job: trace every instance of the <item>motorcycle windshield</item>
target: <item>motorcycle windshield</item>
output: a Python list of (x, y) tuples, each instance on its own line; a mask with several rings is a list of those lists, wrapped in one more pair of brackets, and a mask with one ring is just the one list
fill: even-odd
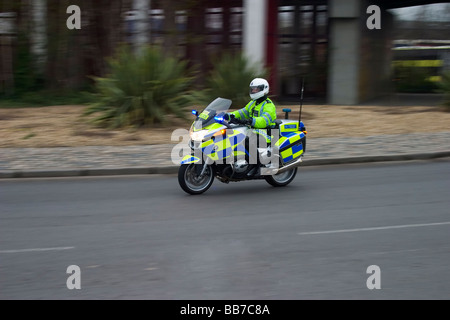
[(216, 122), (214, 118), (217, 115), (222, 115), (226, 113), (229, 109), (231, 105), (232, 101), (231, 100), (218, 97), (213, 101), (200, 113), (195, 121), (194, 120), (193, 126), (196, 130), (200, 130)]

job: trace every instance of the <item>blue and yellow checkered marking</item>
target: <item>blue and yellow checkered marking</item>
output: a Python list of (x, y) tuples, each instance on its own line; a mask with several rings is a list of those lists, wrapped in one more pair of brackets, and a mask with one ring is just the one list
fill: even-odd
[(296, 159), (303, 153), (303, 147), (300, 141), (305, 135), (303, 132), (297, 132), (285, 133), (285, 135), (281, 137), (278, 141), (276, 145), (280, 151), (280, 155), (284, 163), (287, 163)]
[(181, 164), (186, 164), (195, 163), (201, 160), (200, 159), (200, 158), (190, 155), (187, 155), (182, 159)]
[(238, 156), (236, 155), (242, 155), (246, 154), (249, 155), (248, 151), (245, 148), (242, 144), (238, 144), (240, 145), (236, 145), (233, 149), (234, 153), (234, 155)]
[(245, 134), (239, 133), (238, 134), (230, 136), (229, 137), (231, 144), (234, 146), (241, 143), (245, 138)]
[(278, 140), (277, 145), (278, 145), (280, 150), (292, 144), (301, 139), (301, 135), (297, 133), (291, 133), (284, 136), (282, 137)]
[(241, 133), (236, 133), (232, 132), (230, 135), (220, 136), (216, 136), (214, 140), (208, 140), (202, 144), (202, 152), (210, 158), (215, 161), (227, 158), (232, 155), (235, 155), (245, 151), (245, 148), (242, 149), (238, 148), (241, 142), (245, 139), (245, 135)]
[(298, 158), (303, 152), (303, 148), (302, 144), (297, 144), (293, 146), (292, 147), (285, 150), (280, 153), (283, 160), (283, 162), (287, 163)]

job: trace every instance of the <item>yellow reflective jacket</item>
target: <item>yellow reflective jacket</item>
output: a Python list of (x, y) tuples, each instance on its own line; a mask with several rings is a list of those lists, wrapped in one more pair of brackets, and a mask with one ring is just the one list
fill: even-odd
[(236, 118), (241, 119), (246, 119), (253, 118), (251, 126), (255, 128), (266, 128), (270, 126), (275, 124), (276, 116), (276, 108), (272, 101), (268, 98), (256, 106), (256, 100), (250, 101), (244, 108), (231, 112)]

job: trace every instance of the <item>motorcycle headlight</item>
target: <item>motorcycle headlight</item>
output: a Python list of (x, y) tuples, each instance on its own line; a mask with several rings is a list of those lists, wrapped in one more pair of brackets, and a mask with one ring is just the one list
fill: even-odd
[(190, 134), (190, 138), (195, 141), (202, 141), (205, 136), (208, 132), (208, 130), (203, 130), (195, 132), (191, 131)]

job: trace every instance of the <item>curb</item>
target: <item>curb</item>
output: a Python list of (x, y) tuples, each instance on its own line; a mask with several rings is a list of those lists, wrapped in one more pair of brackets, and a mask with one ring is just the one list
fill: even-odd
[[(0, 171), (0, 179), (23, 178), (36, 178), (59, 177), (71, 177), (94, 176), (129, 175), (164, 174), (177, 174), (179, 166), (173, 166), (161, 167), (145, 167), (123, 168), (112, 168), (110, 169), (102, 168), (82, 169), (76, 170), (71, 169), (67, 170), (15, 170)], [(304, 161), (300, 166), (316, 166), (325, 165), (348, 164), (366, 163), (375, 162), (405, 161), (416, 160), (427, 160), (450, 157), (450, 151), (445, 151), (441, 152), (410, 154), (392, 155), (372, 156), (350, 157), (313, 159)]]
[(327, 165), (360, 163), (377, 162), (401, 161), (420, 160), (429, 160), (433, 159), (450, 157), (450, 151), (446, 151), (442, 152), (425, 153), (409, 154), (392, 155), (370, 156), (350, 157), (334, 158), (314, 159), (303, 162), (301, 166), (306, 166)]
[(73, 169), (67, 170), (19, 170), (15, 171), (11, 170), (7, 171), (0, 171), (0, 179), (15, 178), (34, 178), (57, 177), (71, 177), (94, 176), (126, 175), (135, 175), (158, 174), (173, 174), (178, 172), (178, 166), (168, 166), (166, 167), (145, 167), (123, 168), (113, 168), (109, 169), (101, 168), (84, 169), (74, 170)]

